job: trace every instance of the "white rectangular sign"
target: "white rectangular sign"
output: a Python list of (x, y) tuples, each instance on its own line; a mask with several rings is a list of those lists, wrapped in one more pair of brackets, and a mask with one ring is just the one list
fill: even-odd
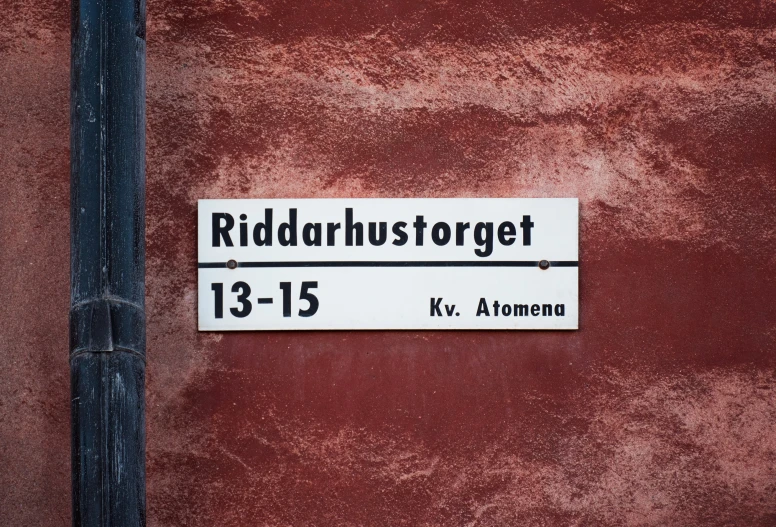
[(198, 201), (198, 261), (199, 329), (205, 331), (240, 330), (477, 329), (578, 329), (578, 199), (219, 199)]

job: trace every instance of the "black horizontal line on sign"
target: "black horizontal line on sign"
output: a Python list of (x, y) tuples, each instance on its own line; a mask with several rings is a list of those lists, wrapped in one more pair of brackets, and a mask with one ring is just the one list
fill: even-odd
[[(344, 268), (351, 267), (539, 267), (540, 261), (296, 261), (294, 262), (238, 262), (236, 267), (247, 268), (280, 268), (313, 267), (340, 267)], [(227, 268), (227, 262), (199, 262), (197, 268)], [(579, 267), (578, 261), (550, 261), (550, 267)]]

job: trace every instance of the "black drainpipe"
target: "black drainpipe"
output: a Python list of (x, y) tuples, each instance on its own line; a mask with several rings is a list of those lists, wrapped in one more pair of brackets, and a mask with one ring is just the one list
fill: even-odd
[(145, 0), (72, 0), (71, 39), (71, 294), (70, 329), (72, 497), (73, 526), (145, 526), (145, 305), (144, 301), (145, 255)]

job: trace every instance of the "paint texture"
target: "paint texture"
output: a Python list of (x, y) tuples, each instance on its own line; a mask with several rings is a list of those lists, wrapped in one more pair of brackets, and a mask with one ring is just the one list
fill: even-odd
[[(148, 337), (148, 513), (150, 525), (385, 526), (622, 525), (776, 525), (776, 105), (776, 3), (739, 1), (344, 2), (148, 0), (147, 289)], [(580, 197), (580, 331), (574, 332), (349, 332), (201, 334), (196, 331), (196, 200), (205, 197)], [(0, 28), (0, 270), (0, 516), (7, 525), (69, 525), (68, 287), (69, 6), (65, 2), (0, 0), (6, 19)]]

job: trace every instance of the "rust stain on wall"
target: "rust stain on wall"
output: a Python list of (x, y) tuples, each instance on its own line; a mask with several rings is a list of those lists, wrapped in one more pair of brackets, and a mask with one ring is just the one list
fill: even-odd
[[(774, 233), (776, 210), (776, 6), (768, 2), (556, 2), (208, 2), (155, 0), (148, 4), (148, 501), (150, 525), (776, 525), (776, 328)], [(580, 331), (576, 332), (350, 332), (201, 334), (196, 332), (196, 199), (224, 197), (534, 197), (579, 196), (581, 204)], [(0, 290), (0, 460), (0, 514), (15, 526), (69, 524), (67, 341), (68, 273), (68, 4), (3, 0), (0, 6), (14, 17), (0, 29), (0, 167), (4, 188), (0, 196), (0, 261), (4, 285)]]

